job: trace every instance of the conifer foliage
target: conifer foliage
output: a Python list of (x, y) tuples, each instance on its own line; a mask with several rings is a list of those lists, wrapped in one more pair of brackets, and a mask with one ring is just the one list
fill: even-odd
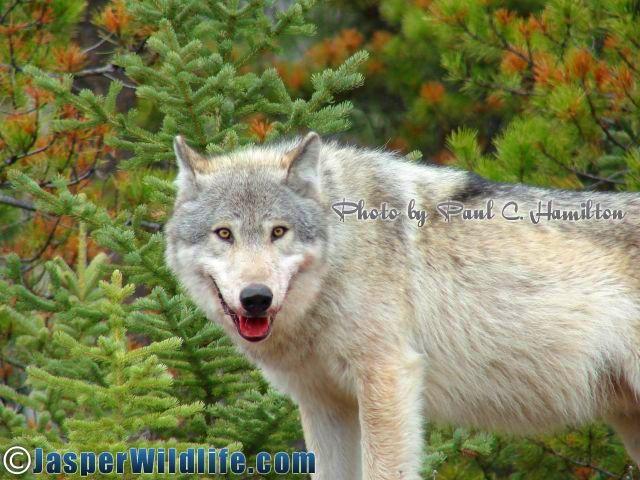
[(296, 410), (288, 400), (273, 391), (231, 344), (220, 328), (210, 322), (186, 298), (164, 264), (162, 226), (172, 206), (175, 193), (171, 180), (175, 173), (172, 140), (181, 133), (195, 147), (213, 154), (309, 128), (326, 134), (347, 129), (352, 105), (338, 97), (363, 83), (358, 69), (367, 56), (358, 52), (333, 69), (319, 72), (313, 76), (313, 91), (308, 98), (293, 98), (270, 63), (282, 41), (312, 34), (315, 28), (306, 20), (312, 1), (293, 1), (283, 10), (266, 0), (239, 1), (164, 0), (114, 1), (92, 14), (94, 28), (101, 35), (97, 43), (81, 50), (70, 34), (86, 16), (83, 1), (0, 2), (2, 54), (9, 61), (1, 66), (3, 97), (0, 130), (4, 160), (0, 165), (0, 217), (3, 254), (0, 261), (0, 347), (2, 354), (0, 396), (0, 451), (13, 444), (63, 450), (118, 451), (134, 446), (210, 446), (240, 449), (249, 457), (260, 451), (290, 451), (302, 437)]
[[(472, 95), (489, 95), (494, 101), (513, 108), (513, 116), (494, 141), (495, 153), (489, 158), (480, 154), (481, 150), (473, 132), (461, 130), (450, 138), (450, 146), (462, 164), (492, 178), (568, 188), (586, 188), (636, 190), (640, 187), (640, 125), (638, 121), (640, 109), (640, 87), (638, 30), (640, 26), (640, 13), (637, 2), (608, 2), (553, 0), (526, 16), (505, 8), (473, 2), (436, 1), (430, 8), (429, 22), (443, 44), (442, 62), (452, 81), (460, 82), (462, 89)], [(456, 45), (455, 51), (444, 47)]]

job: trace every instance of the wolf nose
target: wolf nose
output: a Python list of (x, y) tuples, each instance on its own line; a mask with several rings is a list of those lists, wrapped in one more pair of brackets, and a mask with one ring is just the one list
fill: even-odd
[(273, 297), (271, 290), (265, 285), (261, 284), (250, 284), (240, 292), (240, 302), (249, 315), (259, 315), (264, 313), (271, 305)]

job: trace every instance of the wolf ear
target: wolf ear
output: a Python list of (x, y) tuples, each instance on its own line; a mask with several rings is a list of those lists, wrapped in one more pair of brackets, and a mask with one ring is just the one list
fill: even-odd
[(284, 167), (287, 171), (286, 181), (290, 184), (295, 184), (299, 186), (304, 186), (310, 184), (317, 189), (319, 186), (319, 163), (321, 144), (320, 136), (314, 132), (309, 132), (296, 147), (286, 153), (283, 157), (282, 162)]
[(184, 138), (180, 134), (174, 138), (173, 146), (179, 169), (178, 175), (176, 181), (179, 190), (194, 189), (197, 185), (196, 180), (197, 174), (207, 173), (210, 168), (210, 160), (200, 154), (187, 145)]

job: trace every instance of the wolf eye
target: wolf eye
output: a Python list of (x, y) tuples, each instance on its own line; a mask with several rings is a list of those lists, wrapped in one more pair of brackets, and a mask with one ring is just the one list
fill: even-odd
[(232, 240), (232, 234), (229, 228), (219, 228), (214, 231), (214, 232), (219, 238), (223, 240), (228, 241)]
[(272, 239), (278, 239), (282, 237), (286, 233), (288, 229), (285, 227), (281, 226), (277, 226), (273, 228), (272, 233)]

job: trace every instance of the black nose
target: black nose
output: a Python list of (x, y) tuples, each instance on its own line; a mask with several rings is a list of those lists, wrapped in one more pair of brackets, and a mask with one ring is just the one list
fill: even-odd
[(265, 285), (259, 284), (250, 284), (240, 292), (240, 302), (249, 315), (253, 315), (257, 316), (264, 313), (271, 305), (273, 297), (271, 290)]

